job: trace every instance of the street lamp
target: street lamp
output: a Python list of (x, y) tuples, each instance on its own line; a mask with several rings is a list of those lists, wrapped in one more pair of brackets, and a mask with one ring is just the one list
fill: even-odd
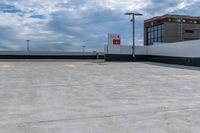
[(30, 45), (29, 47), (30, 40), (26, 40), (27, 42), (27, 52), (31, 51), (30, 50)]
[(133, 39), (132, 52), (133, 57), (135, 57), (135, 16), (141, 16), (144, 14), (130, 12), (128, 12), (123, 15), (127, 15), (132, 16), (131, 22), (133, 23)]
[(85, 52), (85, 50), (86, 46), (82, 46), (82, 51)]

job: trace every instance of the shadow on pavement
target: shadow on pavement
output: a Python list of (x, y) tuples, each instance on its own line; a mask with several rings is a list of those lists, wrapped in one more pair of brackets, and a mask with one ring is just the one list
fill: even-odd
[(158, 66), (167, 67), (181, 69), (187, 70), (191, 70), (200, 71), (200, 67), (190, 66), (181, 65), (167, 64), (163, 63), (149, 62), (142, 62), (145, 64), (153, 65)]
[(0, 59), (0, 62), (85, 62), (100, 63), (105, 61), (102, 59), (96, 60), (98, 59)]

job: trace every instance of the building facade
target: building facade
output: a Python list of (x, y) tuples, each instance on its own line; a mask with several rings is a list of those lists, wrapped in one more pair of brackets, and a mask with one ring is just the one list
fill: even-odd
[(195, 40), (200, 39), (200, 17), (185, 16), (179, 15), (166, 15), (162, 16), (156, 17), (146, 20), (145, 19), (144, 28), (144, 46), (153, 45), (154, 42), (162, 42), (169, 43), (183, 41), (191, 40)]

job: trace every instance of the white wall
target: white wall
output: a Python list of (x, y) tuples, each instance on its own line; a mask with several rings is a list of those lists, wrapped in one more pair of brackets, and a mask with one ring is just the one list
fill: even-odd
[(119, 45), (105, 45), (104, 48), (104, 53), (109, 54), (120, 54), (120, 49), (121, 49)]
[[(116, 54), (131, 55), (132, 53), (132, 46), (124, 46), (120, 45), (122, 46), (116, 45), (105, 45), (104, 49), (105, 54)], [(147, 48), (142, 46), (136, 46), (135, 49), (135, 53), (138, 55), (146, 55), (147, 53)]]
[(147, 55), (147, 47), (145, 46), (136, 46), (135, 49), (135, 54), (138, 55)]
[[(154, 45), (150, 46), (136, 46), (135, 51), (136, 55), (153, 55), (164, 56), (181, 57), (200, 57), (200, 40), (196, 40), (192, 41), (188, 41), (173, 43), (154, 43)], [(105, 53), (112, 54), (123, 54), (128, 55), (132, 54), (132, 46), (119, 46), (111, 45), (107, 46), (106, 44), (105, 49)]]
[(132, 54), (132, 47), (130, 46), (120, 46), (121, 49), (120, 50), (121, 54), (130, 54), (128, 55)]
[(200, 40), (197, 40), (193, 41), (188, 41), (173, 43), (154, 43), (154, 45), (150, 46), (148, 46), (147, 50), (147, 54), (150, 55), (166, 56), (179, 57), (200, 57)]

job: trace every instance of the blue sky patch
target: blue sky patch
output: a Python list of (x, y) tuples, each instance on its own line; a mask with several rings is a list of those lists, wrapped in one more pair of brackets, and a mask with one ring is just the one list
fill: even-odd
[(15, 6), (3, 4), (0, 4), (0, 11), (6, 13), (16, 13), (23, 12), (21, 10), (16, 8)]
[(31, 16), (29, 17), (31, 18), (40, 19), (44, 19), (47, 18), (43, 15), (33, 15)]

